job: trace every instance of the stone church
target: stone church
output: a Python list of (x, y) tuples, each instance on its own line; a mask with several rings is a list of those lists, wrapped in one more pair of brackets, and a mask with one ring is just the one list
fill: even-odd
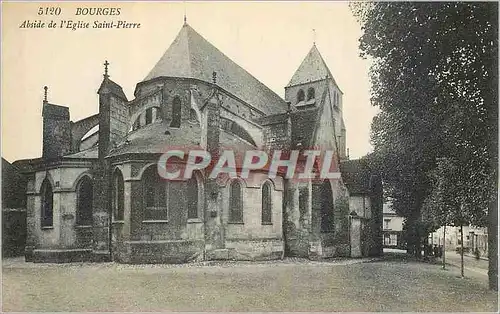
[[(317, 259), (343, 256), (357, 257), (381, 254), (382, 201), (380, 180), (364, 159), (349, 161), (346, 145), (346, 130), (343, 118), (343, 93), (314, 44), (285, 88), (284, 100), (211, 44), (185, 22), (171, 45), (145, 78), (136, 85), (133, 99), (128, 99), (119, 84), (111, 80), (106, 60), (104, 77), (98, 90), (99, 112), (82, 120), (71, 121), (68, 107), (49, 103), (46, 88), (42, 111), (43, 123), (43, 152), (41, 158), (17, 161), (13, 164), (26, 176), (27, 237), (25, 249), (26, 260), (35, 262), (114, 261), (121, 263), (179, 263), (204, 260), (270, 260), (293, 256)], [(268, 152), (312, 149), (336, 151), (334, 169), (342, 174), (339, 179), (317, 180), (292, 180), (279, 175), (271, 179), (265, 170), (253, 173), (248, 179), (224, 177), (210, 179), (205, 171), (198, 171), (189, 179), (167, 181), (158, 176), (157, 163), (162, 153), (172, 148), (201, 147), (216, 156), (228, 148), (234, 151), (260, 150)]]

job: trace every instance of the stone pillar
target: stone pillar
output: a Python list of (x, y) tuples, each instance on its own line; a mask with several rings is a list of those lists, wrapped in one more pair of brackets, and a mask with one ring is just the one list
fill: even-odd
[(309, 248), (309, 259), (318, 259), (323, 255), (323, 251), (321, 237), (321, 217), (322, 195), (321, 190), (322, 192), (321, 184), (313, 183), (311, 187), (311, 230), (309, 239), (310, 243)]
[(36, 231), (37, 225), (36, 220), (37, 218), (35, 205), (36, 203), (35, 176), (34, 172), (30, 177), (27, 184), (26, 224), (27, 230), (27, 234), (25, 248), (25, 261), (29, 262), (33, 261), (33, 250), (35, 249), (36, 241)]
[(107, 162), (99, 162), (92, 170), (94, 179), (93, 202), (93, 259), (96, 261), (108, 261), (111, 259), (110, 242), (111, 192), (110, 177)]
[[(224, 249), (225, 245), (223, 236), (224, 232), (222, 222), (222, 197), (220, 192), (220, 188), (216, 180), (208, 178), (212, 169), (212, 167), (207, 167), (205, 174), (205, 211), (204, 215), (205, 225), (205, 259), (211, 259), (218, 256), (218, 250)], [(203, 109), (203, 116), (202, 127), (203, 133), (201, 141), (202, 145), (212, 155), (212, 166), (216, 163), (220, 154), (220, 105), (219, 96), (215, 88), (211, 98)]]
[(351, 252), (350, 256), (353, 257), (361, 257), (362, 255), (361, 240), (361, 220), (359, 216), (350, 216), (350, 252)]
[(111, 170), (109, 162), (106, 158), (112, 148), (122, 139), (126, 136), (127, 130), (128, 109), (126, 104), (127, 100), (124, 95), (119, 85), (111, 81), (106, 72), (103, 81), (98, 91), (99, 99), (99, 132), (98, 161), (92, 170), (94, 176), (93, 207), (93, 251), (94, 259), (99, 261), (111, 259), (111, 220), (112, 213), (111, 190)]
[(284, 221), (283, 230), (285, 237), (285, 252), (286, 256), (309, 257), (309, 246), (311, 226), (311, 196), (310, 185), (307, 183), (300, 184), (285, 180), (285, 194), (283, 220)]

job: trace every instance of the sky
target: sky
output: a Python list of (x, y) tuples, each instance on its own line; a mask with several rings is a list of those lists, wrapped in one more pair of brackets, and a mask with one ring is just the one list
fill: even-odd
[[(41, 157), (42, 147), (42, 116), (43, 86), (48, 86), (48, 102), (69, 107), (71, 120), (76, 121), (98, 112), (97, 90), (102, 80), (104, 60), (108, 60), (111, 79), (121, 85), (128, 99), (132, 99), (136, 84), (142, 81), (167, 49), (181, 29), (185, 11), (188, 24), (225, 54), (282, 97), (284, 97), (284, 88), (312, 46), (314, 41), (344, 94), (343, 104), (348, 146), (351, 158), (359, 158), (372, 150), (369, 140), (371, 120), (378, 110), (370, 104), (369, 62), (359, 56), (360, 26), (350, 12), (347, 2), (145, 2), (7, 3), (2, 3), (2, 83), (1, 87), (2, 157), (11, 162), (20, 159)], [(140, 28), (132, 29), (24, 29), (19, 26), (26, 20), (33, 22), (39, 20), (47, 24), (52, 20), (58, 23), (63, 20), (82, 21), (124, 21), (141, 24)], [(77, 8), (120, 8), (120, 16), (87, 16), (75, 15)], [(61, 9), (59, 15), (37, 15), (39, 8), (57, 8)]]

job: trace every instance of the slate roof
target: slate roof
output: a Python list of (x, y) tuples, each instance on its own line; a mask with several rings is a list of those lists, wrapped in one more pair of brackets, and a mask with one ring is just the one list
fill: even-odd
[(302, 148), (306, 148), (310, 147), (314, 144), (313, 140), (314, 131), (319, 118), (319, 114), (323, 108), (317, 107), (310, 109), (296, 111), (291, 113), (292, 129), (292, 145), (295, 147), (298, 143), (302, 143)]
[(98, 146), (96, 145), (88, 149), (75, 153), (63, 156), (65, 157), (63, 158), (78, 159), (97, 159), (98, 157)]
[(315, 44), (309, 52), (303, 60), (301, 64), (292, 77), (287, 87), (325, 79), (327, 76), (331, 78), (337, 86), (338, 86), (334, 79), (332, 74), (325, 62)]
[(260, 125), (264, 125), (279, 124), (286, 123), (288, 117), (289, 116), (285, 113), (281, 114), (271, 115), (259, 117), (254, 120), (256, 122), (260, 124)]
[(370, 181), (371, 176), (373, 173), (366, 160), (364, 159), (358, 159), (354, 160), (347, 160), (341, 162), (340, 167), (341, 172), (343, 181), (347, 187), (351, 195), (356, 194), (367, 194), (371, 192)]
[(102, 81), (102, 82), (98, 90), (98, 93), (101, 93), (105, 87), (106, 88), (109, 89), (114, 95), (120, 98), (125, 101), (128, 101), (126, 95), (125, 95), (121, 86), (113, 81), (107, 77)]
[(64, 106), (57, 105), (48, 103), (44, 103), (42, 111), (42, 116), (51, 116), (52, 118), (56, 118), (56, 117), (62, 120), (69, 120), (70, 118), (69, 108)]
[[(125, 140), (115, 148), (111, 150), (109, 156), (115, 156), (124, 154), (155, 153), (163, 153), (170, 149), (173, 147), (191, 147), (198, 146), (201, 138), (201, 131), (199, 127), (185, 123), (182, 124), (181, 128), (170, 128), (168, 123), (164, 121), (157, 121), (128, 134)], [(170, 134), (166, 134), (167, 129)]]
[[(111, 157), (126, 154), (152, 154), (163, 153), (170, 149), (195, 148), (200, 147), (201, 131), (199, 125), (185, 122), (181, 125), (181, 128), (170, 128), (168, 122), (162, 121), (157, 121), (133, 132), (129, 133), (127, 137), (123, 142), (119, 143), (117, 147), (111, 150), (108, 157)], [(236, 136), (221, 129), (220, 138), (221, 147), (231, 148), (237, 151), (255, 150), (253, 146)], [(165, 134), (167, 130), (169, 134)]]
[(255, 150), (256, 148), (250, 144), (231, 133), (221, 130), (220, 137), (221, 146), (224, 148), (230, 149), (234, 151), (235, 153), (240, 152), (245, 152), (249, 150)]
[(267, 114), (281, 113), (287, 111), (287, 104), (283, 99), (245, 70), (230, 59), (200, 35), (189, 25), (185, 24), (171, 45), (146, 77), (144, 81), (163, 76), (174, 77), (193, 78), (208, 82), (212, 82), (212, 73), (217, 71), (217, 85), (235, 95), (251, 105)]

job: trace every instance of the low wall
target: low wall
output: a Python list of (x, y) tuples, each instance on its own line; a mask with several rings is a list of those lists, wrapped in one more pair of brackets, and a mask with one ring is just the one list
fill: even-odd
[(163, 263), (173, 264), (178, 263), (184, 263), (203, 260), (204, 256), (204, 240), (164, 240), (156, 241), (125, 241), (119, 245), (118, 252), (114, 256), (115, 261), (121, 263), (140, 264)]
[(228, 251), (228, 258), (234, 260), (271, 260), (283, 258), (284, 252), (284, 243), (282, 239), (276, 238), (269, 239), (226, 239), (225, 246)]

